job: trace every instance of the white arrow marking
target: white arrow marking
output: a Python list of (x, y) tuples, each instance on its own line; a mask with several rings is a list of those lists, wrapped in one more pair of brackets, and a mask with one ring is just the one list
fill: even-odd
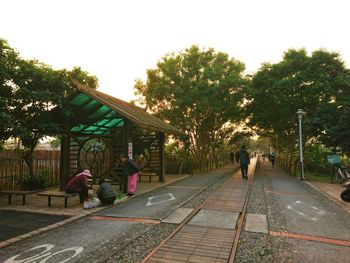
[[(168, 193), (168, 194), (161, 195), (149, 197), (147, 202), (146, 206), (148, 206), (161, 203), (171, 201), (176, 199), (172, 193)], [(162, 199), (159, 201), (153, 201), (153, 199)]]

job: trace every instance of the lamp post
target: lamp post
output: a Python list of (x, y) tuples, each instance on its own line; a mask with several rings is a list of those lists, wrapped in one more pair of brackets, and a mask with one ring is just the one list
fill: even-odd
[(305, 114), (305, 113), (302, 109), (298, 109), (298, 111), (296, 113), (298, 117), (299, 121), (299, 149), (300, 155), (301, 173), (301, 180), (305, 179), (304, 178), (304, 164), (303, 157), (302, 140), (302, 119)]

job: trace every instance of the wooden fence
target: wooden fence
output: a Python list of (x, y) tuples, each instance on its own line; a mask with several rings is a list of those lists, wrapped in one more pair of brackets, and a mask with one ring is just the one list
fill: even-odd
[[(22, 150), (4, 150), (0, 152), (0, 190), (6, 190), (19, 189), (19, 185), (18, 182), (22, 180), (29, 175), (29, 170), (22, 157)], [(60, 151), (54, 150), (38, 150), (34, 152), (34, 161), (33, 166), (35, 175), (44, 175), (49, 185), (58, 185), (59, 179), (59, 169)]]
[[(23, 152), (20, 150), (4, 150), (0, 152), (0, 190), (18, 190), (20, 186), (19, 182), (29, 176), (29, 170), (22, 157)], [(60, 157), (60, 151), (56, 150), (38, 150), (34, 152), (33, 162), (34, 174), (38, 176), (44, 175), (47, 182), (50, 186), (59, 186)], [(166, 173), (178, 173), (181, 160), (176, 160), (165, 154), (166, 162)], [(193, 173), (198, 168), (195, 164), (186, 164), (182, 172)], [(229, 162), (229, 156), (228, 154), (217, 159), (218, 163), (217, 164), (223, 165)], [(207, 163), (207, 169), (213, 169), (215, 168), (213, 163)]]

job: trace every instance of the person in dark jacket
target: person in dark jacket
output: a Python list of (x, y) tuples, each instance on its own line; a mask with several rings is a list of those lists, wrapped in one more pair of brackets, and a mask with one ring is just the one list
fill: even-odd
[(101, 201), (102, 205), (104, 205), (113, 204), (116, 197), (116, 195), (111, 185), (103, 179), (100, 179), (99, 182), (99, 186), (97, 190), (96, 189), (96, 194), (99, 200)]
[(87, 177), (92, 177), (90, 170), (86, 169), (82, 171), (84, 172), (79, 173), (71, 178), (68, 182), (65, 187), (65, 192), (68, 193), (78, 193), (80, 198), (80, 203), (83, 203), (86, 197), (87, 199), (88, 195), (88, 190)]
[(272, 152), (270, 155), (270, 160), (273, 168), (274, 168), (275, 162), (275, 154)]
[(244, 179), (248, 179), (248, 167), (250, 163), (250, 158), (248, 153), (246, 150), (245, 145), (242, 145), (239, 151), (236, 152), (236, 162), (239, 162), (241, 170), (243, 180)]
[[(127, 185), (127, 196), (132, 196), (135, 194), (138, 178), (138, 177), (140, 170), (137, 164), (132, 160), (128, 158), (128, 155), (124, 154), (123, 153), (120, 157), (122, 162), (123, 168), (123, 173), (125, 182), (128, 182)], [(126, 187), (126, 183), (124, 184)]]

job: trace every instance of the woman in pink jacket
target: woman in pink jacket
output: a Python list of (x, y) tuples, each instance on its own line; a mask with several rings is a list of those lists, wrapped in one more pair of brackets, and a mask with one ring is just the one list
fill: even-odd
[(80, 198), (80, 203), (83, 203), (86, 197), (87, 199), (88, 195), (88, 190), (87, 177), (92, 177), (90, 170), (86, 169), (82, 172), (80, 173), (71, 178), (67, 184), (65, 188), (65, 192), (68, 193), (78, 193)]

